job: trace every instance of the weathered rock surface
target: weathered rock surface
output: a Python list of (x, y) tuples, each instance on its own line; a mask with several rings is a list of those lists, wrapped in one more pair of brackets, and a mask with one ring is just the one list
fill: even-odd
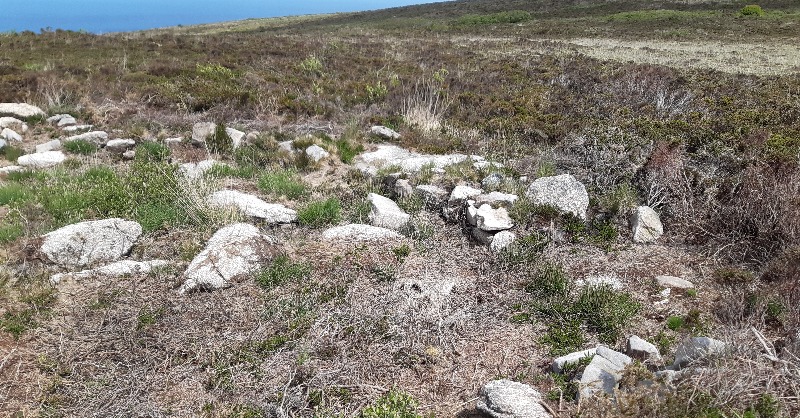
[(315, 162), (319, 162), (323, 159), (328, 158), (330, 155), (326, 150), (321, 147), (317, 145), (312, 145), (306, 148), (305, 153), (308, 157), (310, 159)]
[(77, 121), (74, 117), (67, 115), (59, 120), (58, 119), (57, 126), (59, 127), (70, 126), (78, 124), (77, 123)]
[(36, 146), (36, 153), (41, 153), (51, 151), (56, 151), (61, 150), (62, 146), (61, 141), (57, 139), (55, 139)]
[(216, 206), (226, 206), (235, 207), (245, 215), (262, 219), (271, 224), (290, 223), (297, 220), (297, 212), (284, 206), (285, 205), (268, 203), (253, 195), (233, 190), (222, 190), (216, 192), (209, 196), (209, 203)]
[(408, 180), (404, 179), (396, 179), (393, 189), (395, 195), (401, 198), (405, 198), (410, 196), (414, 194), (414, 189)]
[(209, 159), (194, 163), (186, 163), (182, 164), (178, 167), (178, 171), (185, 179), (190, 180), (195, 180), (200, 178), (214, 166), (217, 162), (213, 159)]
[(651, 208), (647, 206), (639, 206), (632, 215), (631, 220), (631, 224), (634, 242), (641, 243), (650, 243), (655, 241), (663, 235), (663, 226), (657, 213)]
[(512, 245), (515, 240), (516, 242), (516, 235), (509, 231), (500, 231), (494, 235), (490, 245), (490, 248), (493, 252), (498, 253)]
[(595, 355), (590, 363), (586, 367), (579, 382), (580, 388), (578, 398), (588, 398), (601, 393), (609, 395), (613, 395), (618, 382), (621, 378), (623, 368), (604, 357), (599, 355)]
[(440, 187), (433, 185), (419, 185), (414, 188), (415, 193), (420, 196), (426, 207), (435, 209), (441, 208), (448, 199), (447, 191)]
[(657, 347), (651, 343), (635, 335), (628, 337), (626, 345), (626, 354), (633, 358), (641, 361), (660, 362), (662, 358)]
[(575, 352), (556, 358), (551, 365), (551, 369), (556, 373), (561, 373), (566, 365), (578, 363), (582, 359), (596, 355), (596, 348), (591, 348), (583, 351)]
[(448, 199), (448, 204), (460, 204), (481, 194), (483, 190), (463, 185), (457, 185), (452, 191)]
[(113, 277), (119, 277), (146, 274), (156, 268), (171, 264), (171, 262), (166, 260), (134, 261), (135, 260), (121, 260), (98, 268), (69, 273), (59, 273), (51, 276), (49, 281), (53, 284), (57, 284), (63, 280), (70, 279), (76, 280), (81, 279), (85, 279), (98, 276)]
[(376, 241), (386, 241), (399, 240), (403, 238), (400, 234), (390, 229), (378, 227), (370, 225), (358, 224), (348, 224), (350, 225), (339, 226), (330, 228), (322, 233), (322, 240), (330, 242), (353, 242)]
[(72, 133), (80, 131), (88, 131), (94, 128), (94, 125), (89, 124), (86, 124), (82, 125), (66, 126), (61, 129), (65, 132)]
[(686, 289), (690, 289), (694, 288), (694, 284), (689, 281), (679, 277), (664, 275), (659, 275), (661, 276), (656, 276), (655, 280), (658, 285), (664, 288)]
[(132, 148), (136, 145), (136, 141), (132, 139), (115, 139), (107, 142), (105, 146), (106, 151), (116, 154), (121, 154)]
[(569, 174), (564, 174), (556, 176), (539, 178), (530, 184), (526, 192), (527, 197), (535, 204), (552, 206), (563, 212), (572, 214), (581, 219), (586, 220), (589, 199), (588, 194), (584, 185), (578, 181), (575, 177)]
[(371, 134), (375, 135), (383, 139), (391, 140), (398, 139), (402, 136), (395, 131), (387, 127), (383, 126), (372, 126), (370, 130)]
[(369, 214), (369, 218), (372, 225), (375, 226), (395, 230), (399, 230), (408, 224), (410, 216), (401, 209), (395, 202), (388, 198), (374, 193), (369, 193), (368, 198), (371, 205), (371, 210)]
[(498, 173), (493, 173), (483, 178), (481, 182), (481, 186), (486, 189), (495, 189), (503, 185), (505, 178), (502, 174)]
[(227, 135), (231, 138), (231, 142), (233, 149), (238, 149), (244, 142), (245, 136), (246, 138), (246, 133), (242, 131), (233, 128), (227, 127), (225, 130)]
[(518, 196), (514, 194), (504, 193), (495, 191), (487, 194), (481, 194), (475, 197), (474, 199), (478, 205), (485, 203), (495, 206), (500, 205), (510, 207), (518, 200)]
[(25, 168), (21, 166), (15, 165), (11, 165), (13, 166), (8, 166), (0, 168), (0, 175), (6, 175), (10, 173), (23, 171)]
[(142, 233), (142, 226), (136, 222), (115, 218), (82, 222), (60, 228), (43, 236), (40, 251), (50, 262), (63, 266), (80, 267), (102, 262), (116, 261), (129, 252), (133, 245)]
[(104, 145), (108, 140), (108, 134), (103, 131), (93, 131), (71, 136), (64, 139), (63, 142), (69, 142), (77, 140), (81, 140), (89, 142), (94, 144), (100, 146)]
[(593, 287), (607, 286), (614, 290), (622, 290), (625, 286), (624, 282), (618, 277), (614, 275), (608, 274), (600, 274), (602, 275), (589, 276), (585, 278), (576, 280), (575, 284), (580, 287), (588, 286)]
[(362, 153), (356, 157), (354, 163), (355, 167), (365, 173), (372, 175), (376, 174), (379, 169), (391, 166), (398, 166), (403, 173), (415, 173), (420, 171), (424, 167), (429, 167), (440, 170), (445, 167), (467, 161), (471, 157), (461, 154), (439, 155), (427, 155), (415, 153), (394, 145), (379, 145), (376, 151)]
[(223, 288), (229, 285), (231, 280), (237, 277), (256, 271), (265, 266), (280, 253), (276, 240), (272, 237), (262, 234), (257, 227), (249, 224), (239, 223), (227, 226), (217, 231), (208, 242), (204, 250), (194, 258), (182, 276), (186, 279), (179, 290), (180, 294), (196, 290), (207, 290)]
[(49, 123), (57, 123), (66, 118), (74, 118), (72, 115), (68, 114), (57, 114), (47, 118), (46, 121)]
[(17, 164), (24, 167), (33, 168), (46, 168), (55, 166), (61, 164), (66, 158), (64, 153), (60, 151), (46, 151), (48, 152), (37, 153), (20, 156), (17, 161)]
[(475, 226), (482, 230), (489, 232), (502, 231), (512, 228), (514, 224), (505, 208), (500, 208), (494, 209), (488, 204), (482, 204), (476, 211), (474, 216)]
[(19, 134), (13, 130), (8, 128), (3, 128), (0, 132), (0, 138), (4, 139), (8, 141), (14, 141), (19, 142), (23, 141), (23, 137)]
[(216, 124), (212, 122), (198, 122), (193, 125), (192, 132), (191, 140), (193, 144), (197, 145), (205, 143), (206, 139), (215, 133), (216, 128)]
[(5, 116), (6, 117), (0, 117), (0, 129), (5, 128), (9, 128), (15, 130), (15, 131), (24, 133), (28, 131), (28, 125), (24, 122), (18, 119), (13, 117), (9, 117)]
[(494, 418), (549, 418), (553, 416), (541, 405), (542, 395), (536, 390), (528, 385), (506, 379), (490, 381), (481, 388), (476, 408)]
[(0, 103), (0, 115), (7, 115), (18, 118), (28, 118), (36, 116), (43, 116), (46, 114), (38, 107), (33, 105), (22, 103)]
[(708, 337), (694, 337), (683, 341), (676, 350), (673, 367), (679, 369), (693, 363), (712, 357), (720, 356), (724, 354), (727, 348), (725, 342)]

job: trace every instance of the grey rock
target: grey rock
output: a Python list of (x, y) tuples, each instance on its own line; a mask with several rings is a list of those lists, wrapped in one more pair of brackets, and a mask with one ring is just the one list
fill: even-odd
[(0, 115), (9, 115), (13, 117), (25, 119), (36, 116), (43, 116), (46, 114), (38, 107), (33, 105), (22, 103), (0, 103)]
[(427, 155), (415, 153), (394, 145), (378, 145), (376, 150), (360, 154), (354, 161), (354, 166), (364, 173), (374, 175), (381, 169), (396, 165), (404, 173), (416, 173), (427, 167), (434, 171), (441, 170), (445, 167), (463, 162), (469, 160), (469, 156), (461, 154), (437, 155)]
[(580, 379), (579, 399), (585, 399), (600, 394), (613, 395), (618, 383), (622, 376), (621, 373), (624, 367), (620, 367), (603, 356), (595, 355), (590, 363), (585, 369)]
[(178, 168), (178, 173), (182, 175), (185, 179), (190, 180), (195, 180), (199, 179), (207, 172), (216, 164), (219, 164), (215, 160), (211, 159), (207, 159), (196, 163), (187, 163), (181, 164)]
[(552, 416), (541, 403), (542, 395), (536, 390), (528, 385), (506, 379), (490, 381), (481, 388), (476, 408), (494, 418), (551, 418)]
[(393, 189), (395, 195), (401, 198), (405, 198), (409, 197), (414, 194), (414, 189), (408, 180), (404, 179), (396, 179)]
[(40, 251), (50, 262), (64, 266), (85, 266), (102, 262), (115, 261), (128, 253), (142, 232), (142, 227), (137, 222), (116, 218), (97, 220), (98, 221), (88, 221), (66, 226), (43, 236)]
[(278, 143), (278, 148), (288, 153), (293, 153), (295, 152), (294, 147), (294, 142), (293, 140), (289, 140), (287, 141), (283, 141)]
[(111, 153), (116, 154), (121, 154), (128, 150), (132, 148), (136, 145), (136, 141), (132, 139), (115, 139), (107, 142), (105, 146), (105, 150)]
[(69, 273), (61, 273), (50, 276), (50, 283), (57, 284), (67, 279), (77, 280), (80, 279), (85, 279), (98, 276), (111, 277), (117, 277), (139, 275), (146, 274), (159, 267), (170, 265), (171, 261), (163, 260), (137, 261), (130, 260), (121, 260), (98, 268)]
[(56, 151), (61, 150), (62, 146), (61, 141), (57, 139), (55, 139), (36, 146), (36, 153), (41, 153), (51, 151)]
[(20, 172), (25, 170), (25, 168), (21, 166), (15, 165), (11, 165), (13, 166), (8, 166), (0, 168), (0, 175), (6, 175), (10, 173), (16, 172)]
[(604, 358), (608, 360), (616, 366), (620, 370), (624, 369), (627, 366), (633, 362), (632, 358), (622, 353), (616, 351), (604, 346), (598, 346), (596, 349), (596, 355)]
[(577, 217), (584, 220), (586, 219), (589, 200), (588, 194), (584, 185), (578, 181), (575, 177), (569, 174), (565, 174), (556, 176), (539, 178), (530, 184), (526, 192), (527, 197), (535, 204), (542, 205), (548, 205), (556, 208), (562, 212), (571, 213)]
[(631, 218), (631, 223), (634, 242), (641, 243), (650, 243), (655, 241), (663, 235), (663, 226), (657, 213), (651, 208), (647, 206), (639, 206), (634, 212)]
[(20, 156), (17, 161), (17, 164), (24, 167), (33, 168), (49, 168), (61, 164), (67, 158), (62, 151), (48, 151), (47, 152), (37, 153)]
[(506, 230), (512, 228), (514, 224), (505, 208), (499, 208), (495, 209), (487, 204), (482, 204), (477, 210), (475, 214), (475, 224), (479, 229), (490, 232)]
[(8, 128), (3, 128), (0, 132), (0, 138), (10, 141), (22, 142), (23, 138), (23, 137), (13, 130)]
[(74, 119), (72, 115), (68, 114), (57, 114), (47, 118), (46, 121), (49, 123), (57, 123), (63, 119), (66, 118), (72, 118)]
[(464, 202), (469, 199), (473, 199), (474, 198), (482, 193), (482, 189), (477, 189), (469, 186), (461, 185), (457, 185), (452, 191), (448, 199), (448, 203), (452, 204), (454, 203), (459, 204)]
[(81, 125), (67, 126), (61, 129), (65, 132), (72, 133), (80, 131), (87, 131), (92, 130), (94, 126), (90, 124), (83, 124), (85, 125)]
[(437, 209), (443, 206), (445, 201), (447, 201), (448, 197), (446, 190), (434, 185), (419, 185), (414, 188), (415, 193), (420, 196), (427, 207)]
[(167, 138), (163, 140), (164, 144), (169, 147), (177, 146), (183, 142), (183, 137), (175, 137), (171, 138)]
[(551, 365), (551, 369), (556, 373), (561, 373), (566, 365), (575, 364), (581, 360), (588, 357), (594, 356), (596, 353), (596, 348), (591, 348), (583, 351), (575, 352), (556, 358)]
[(317, 145), (312, 145), (305, 149), (305, 153), (313, 162), (318, 162), (323, 159), (328, 158), (330, 155), (326, 150), (321, 147)]
[(679, 369), (685, 367), (690, 364), (725, 354), (727, 346), (724, 342), (708, 337), (694, 337), (683, 341), (676, 350), (673, 365), (674, 368)]
[(373, 126), (370, 130), (371, 134), (375, 135), (383, 139), (391, 140), (398, 139), (402, 136), (395, 131), (387, 127), (383, 126)]
[(136, 151), (134, 150), (128, 150), (122, 153), (122, 158), (125, 160), (131, 160), (135, 159), (136, 153)]
[(284, 206), (285, 205), (268, 203), (253, 195), (248, 194), (233, 190), (223, 190), (213, 193), (209, 198), (210, 205), (225, 207), (233, 207), (248, 216), (264, 219), (267, 223), (272, 224), (290, 223), (297, 220), (297, 212)]
[(659, 275), (661, 276), (656, 276), (655, 280), (658, 285), (664, 288), (689, 289), (694, 288), (694, 284), (687, 280), (678, 277), (663, 275)]
[(0, 138), (0, 149), (1, 149), (7, 146), (7, 141), (4, 139)]
[(505, 193), (495, 191), (487, 194), (482, 194), (475, 197), (476, 204), (480, 204), (487, 203), (493, 206), (502, 205), (502, 206), (511, 207), (518, 199), (518, 195)]
[(490, 245), (490, 248), (493, 252), (498, 253), (512, 245), (515, 240), (516, 242), (516, 235), (509, 231), (501, 231), (495, 234)]
[(264, 267), (281, 252), (274, 237), (262, 234), (257, 227), (249, 224), (239, 223), (226, 226), (219, 230), (211, 237), (203, 251), (194, 258), (182, 276), (186, 279), (178, 292), (182, 294), (201, 289), (208, 290), (222, 288), (228, 286), (233, 279), (249, 274)]
[(207, 138), (215, 134), (216, 128), (216, 124), (212, 122), (198, 122), (193, 125), (192, 131), (191, 142), (195, 145), (200, 145), (205, 144)]
[(7, 128), (14, 129), (15, 131), (24, 133), (28, 131), (28, 125), (24, 122), (16, 118), (12, 117), (0, 117), (0, 129)]
[(89, 142), (99, 146), (104, 145), (108, 138), (108, 134), (103, 131), (92, 131), (81, 134), (71, 136), (64, 139), (63, 142), (69, 142), (77, 140), (81, 140)]
[(403, 239), (402, 235), (389, 229), (369, 225), (359, 224), (348, 224), (350, 225), (339, 226), (328, 229), (322, 233), (322, 237), (323, 241), (332, 242), (347, 242), (345, 243), (356, 242), (393, 241)]
[(493, 173), (483, 178), (481, 182), (481, 186), (485, 189), (494, 189), (498, 188), (504, 184), (505, 178), (502, 174), (498, 173)]
[(74, 117), (67, 115), (67, 116), (62, 118), (58, 120), (57, 125), (59, 127), (69, 126), (76, 125), (77, 121)]
[(626, 345), (626, 355), (644, 362), (660, 362), (662, 358), (657, 347), (651, 343), (635, 335), (633, 335), (628, 338)]
[(493, 244), (494, 236), (492, 233), (482, 230), (476, 227), (471, 229), (471, 233), (476, 240), (482, 244), (487, 245)]
[(380, 195), (371, 192), (368, 196), (371, 206), (371, 210), (369, 214), (369, 218), (372, 225), (375, 226), (395, 230), (399, 230), (408, 224), (411, 216), (406, 213), (392, 200)]
[(624, 282), (618, 277), (614, 275), (604, 274), (606, 275), (602, 275), (590, 276), (583, 279), (576, 280), (575, 284), (580, 287), (588, 286), (593, 287), (607, 286), (614, 290), (622, 290), (625, 286)]
[(227, 127), (225, 130), (227, 135), (231, 138), (231, 141), (233, 149), (237, 149), (243, 144), (245, 136), (246, 136), (245, 132), (237, 130), (233, 128)]

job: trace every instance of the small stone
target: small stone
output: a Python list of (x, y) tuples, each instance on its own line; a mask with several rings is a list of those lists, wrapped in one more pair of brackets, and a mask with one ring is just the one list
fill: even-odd
[(81, 131), (87, 131), (93, 129), (94, 126), (89, 124), (83, 124), (85, 125), (66, 126), (61, 129), (65, 132), (71, 133)]
[(166, 146), (171, 147), (176, 146), (182, 143), (184, 138), (180, 137), (174, 137), (172, 138), (167, 138), (163, 141)]
[(495, 234), (490, 245), (490, 248), (493, 252), (498, 253), (512, 245), (516, 239), (516, 235), (509, 231), (501, 231)]
[(289, 140), (287, 141), (283, 141), (278, 143), (278, 147), (279, 149), (288, 153), (293, 153), (295, 152), (293, 143), (295, 142), (293, 140)]
[(596, 355), (596, 348), (591, 349), (583, 350), (584, 351), (575, 352), (556, 358), (551, 365), (551, 369), (556, 373), (562, 373), (565, 366), (578, 363), (582, 359)]
[(591, 362), (586, 366), (580, 379), (579, 399), (584, 399), (592, 397), (599, 394), (613, 395), (618, 383), (622, 376), (621, 375), (622, 368), (600, 355), (595, 355)]
[(20, 135), (16, 132), (8, 128), (3, 128), (0, 132), (0, 138), (2, 138), (9, 141), (14, 141), (19, 142), (23, 141), (23, 139), (21, 135)]
[(643, 361), (661, 361), (661, 356), (657, 347), (649, 342), (635, 335), (633, 335), (628, 338), (626, 345), (626, 352), (628, 356)]
[(122, 153), (122, 158), (129, 161), (132, 160), (134, 160), (136, 155), (136, 151), (134, 150), (129, 150)]
[(313, 162), (318, 162), (323, 159), (328, 158), (330, 155), (326, 150), (321, 147), (317, 145), (312, 145), (305, 149), (305, 153)]
[(526, 192), (527, 197), (535, 204), (542, 205), (546, 205), (554, 207), (562, 212), (570, 213), (579, 218), (585, 220), (587, 216), (587, 210), (589, 203), (589, 198), (585, 186), (573, 176), (568, 174), (555, 176), (538, 178), (530, 184)]
[(290, 223), (297, 220), (297, 212), (284, 206), (285, 205), (268, 203), (253, 195), (248, 194), (233, 190), (220, 190), (209, 196), (209, 203), (215, 206), (231, 206), (236, 208), (247, 216), (263, 219), (270, 224)]
[(361, 242), (388, 241), (399, 240), (403, 238), (400, 234), (389, 229), (369, 225), (359, 224), (348, 224), (350, 225), (339, 226), (328, 229), (322, 233), (322, 240), (330, 242)]
[(505, 208), (499, 208), (495, 209), (487, 204), (482, 204), (475, 213), (475, 225), (479, 228), (485, 231), (490, 232), (506, 230), (512, 228), (514, 224)]
[(211, 159), (207, 159), (196, 163), (188, 163), (182, 164), (178, 167), (178, 171), (185, 179), (190, 180), (195, 180), (199, 179), (207, 172), (216, 164), (219, 164), (215, 160)]
[(387, 127), (383, 126), (373, 126), (370, 130), (371, 133), (383, 139), (393, 140), (398, 139), (402, 136), (395, 131)]
[(245, 132), (237, 130), (229, 127), (225, 129), (226, 133), (231, 139), (232, 146), (234, 150), (239, 148), (243, 143), (244, 139), (246, 135)]
[(471, 186), (457, 185), (452, 191), (448, 200), (449, 203), (456, 203), (463, 202), (467, 200), (475, 197), (481, 194), (483, 190), (470, 187)]
[(606, 275), (590, 276), (583, 279), (576, 280), (576, 285), (580, 287), (588, 286), (593, 287), (607, 286), (614, 290), (618, 291), (623, 289), (625, 285), (623, 281), (618, 277), (614, 275), (604, 274)]
[(634, 242), (641, 243), (650, 243), (655, 241), (663, 235), (663, 226), (657, 213), (651, 208), (647, 206), (639, 206), (636, 210), (631, 218), (631, 223)]
[(63, 142), (69, 142), (77, 140), (81, 140), (89, 142), (99, 146), (104, 145), (108, 138), (108, 134), (103, 131), (92, 131), (81, 134), (71, 136), (64, 139)]
[(728, 347), (724, 342), (708, 337), (693, 337), (682, 342), (676, 350), (673, 365), (674, 368), (679, 369), (685, 367), (690, 364), (696, 362), (712, 357), (723, 355)]
[(0, 117), (0, 129), (5, 128), (9, 128), (15, 130), (15, 131), (24, 133), (28, 131), (28, 125), (24, 122), (16, 118), (12, 117)]
[(132, 148), (136, 145), (136, 141), (132, 139), (115, 139), (107, 142), (105, 147), (106, 151), (115, 154), (121, 154), (128, 150)]
[(436, 209), (441, 208), (448, 197), (447, 191), (435, 185), (417, 185), (414, 190), (422, 199), (426, 206), (426, 207)]
[(11, 165), (13, 166), (8, 166), (0, 168), (0, 175), (6, 175), (10, 173), (16, 172), (20, 172), (25, 170), (25, 168), (21, 166), (15, 165)]
[(493, 206), (502, 205), (502, 206), (511, 207), (518, 200), (518, 196), (514, 194), (502, 193), (503, 192), (495, 192), (497, 191), (486, 194), (482, 194), (475, 197), (475, 200), (478, 204), (487, 203)]
[(551, 418), (552, 416), (542, 404), (542, 395), (531, 386), (505, 379), (490, 381), (481, 388), (476, 408), (492, 418)]
[(57, 125), (59, 127), (69, 126), (77, 124), (77, 120), (73, 117), (68, 115), (58, 120)]
[(681, 278), (672, 276), (660, 275), (662, 276), (656, 276), (655, 280), (659, 286), (666, 288), (689, 289), (694, 288), (694, 284), (691, 282)]
[(36, 153), (41, 153), (51, 151), (56, 151), (61, 150), (62, 146), (61, 141), (57, 139), (55, 139), (36, 146)]
[(392, 200), (380, 195), (373, 193), (369, 193), (368, 198), (371, 204), (371, 209), (369, 216), (370, 221), (373, 226), (381, 227), (395, 230), (399, 230), (406, 226), (410, 220), (410, 216), (406, 213)]

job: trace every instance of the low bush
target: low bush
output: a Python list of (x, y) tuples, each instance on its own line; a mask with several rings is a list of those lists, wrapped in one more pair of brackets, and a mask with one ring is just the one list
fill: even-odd
[(758, 5), (745, 5), (739, 12), (739, 16), (754, 16), (759, 17), (764, 15), (763, 9)]
[(372, 404), (363, 409), (359, 415), (359, 418), (423, 418), (423, 415), (417, 413), (418, 403), (412, 396), (395, 389), (393, 389), (378, 399)]

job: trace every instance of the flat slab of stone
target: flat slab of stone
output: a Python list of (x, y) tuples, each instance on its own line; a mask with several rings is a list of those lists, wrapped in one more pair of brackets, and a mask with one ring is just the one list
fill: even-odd
[(478, 410), (493, 418), (551, 418), (552, 416), (541, 403), (543, 395), (529, 385), (505, 379), (490, 381), (481, 388), (476, 406)]
[(348, 224), (350, 225), (339, 226), (328, 229), (322, 233), (322, 240), (329, 242), (354, 242), (377, 241), (388, 241), (401, 240), (403, 236), (392, 230), (375, 226), (362, 224)]
[(425, 167), (441, 170), (448, 166), (470, 160), (470, 156), (461, 154), (437, 155), (428, 155), (415, 153), (394, 145), (384, 145), (377, 146), (377, 150), (363, 153), (356, 157), (354, 164), (357, 168), (363, 172), (371, 175), (375, 175), (379, 169), (394, 166), (398, 166), (399, 170), (405, 173), (415, 173), (420, 171)]
[(63, 131), (68, 133), (72, 133), (80, 131), (88, 131), (94, 128), (94, 126), (90, 124), (86, 124), (82, 125), (78, 125), (61, 127)]
[(263, 219), (268, 223), (273, 224), (279, 224), (295, 222), (297, 219), (297, 212), (280, 204), (268, 203), (253, 195), (233, 190), (222, 190), (216, 192), (209, 196), (209, 203), (216, 206), (227, 206), (234, 207), (247, 216)]
[(658, 285), (664, 288), (689, 289), (694, 288), (694, 284), (689, 281), (679, 277), (664, 275), (659, 275), (661, 276), (656, 276), (655, 280)]
[(556, 373), (561, 373), (566, 365), (575, 364), (581, 360), (588, 357), (594, 356), (596, 353), (596, 348), (591, 348), (583, 351), (575, 352), (556, 358), (551, 365), (551, 369)]
[(483, 190), (464, 185), (458, 185), (452, 190), (450, 195), (448, 199), (448, 203), (458, 203), (463, 202), (467, 200), (472, 199), (481, 194)]
[(108, 134), (103, 131), (92, 131), (84, 133), (67, 137), (61, 142), (69, 142), (73, 141), (80, 140), (86, 141), (94, 144), (100, 146), (104, 145), (108, 140)]
[(370, 221), (373, 226), (395, 230), (399, 230), (406, 226), (410, 220), (410, 216), (406, 213), (392, 200), (383, 196), (373, 193), (369, 193), (368, 198), (371, 205), (371, 210), (369, 214)]
[(98, 263), (116, 261), (128, 253), (142, 232), (142, 226), (136, 222), (117, 218), (83, 222), (66, 226), (42, 236), (40, 251), (49, 261), (55, 264), (72, 267), (80, 267)]
[(5, 116), (0, 118), (0, 129), (7, 128), (14, 129), (15, 131), (25, 133), (28, 129), (28, 125), (24, 122), (16, 118), (12, 117)]
[(105, 144), (105, 150), (111, 153), (121, 154), (132, 148), (136, 145), (136, 141), (132, 139), (116, 139), (110, 140)]
[(13, 166), (8, 166), (0, 168), (0, 175), (6, 175), (10, 173), (16, 172), (20, 172), (25, 170), (25, 167), (20, 166), (16, 165), (11, 165)]
[(308, 157), (310, 159), (315, 162), (318, 162), (330, 156), (330, 155), (326, 150), (321, 147), (317, 145), (312, 145), (305, 149), (305, 153)]
[(370, 133), (377, 136), (381, 138), (391, 140), (398, 139), (402, 136), (400, 134), (390, 128), (383, 126), (377, 125), (379, 126), (371, 126)]
[(39, 107), (24, 103), (0, 103), (0, 115), (7, 115), (18, 118), (28, 118), (36, 116), (43, 116), (46, 114)]
[(258, 228), (249, 224), (239, 223), (227, 226), (219, 230), (211, 237), (203, 251), (194, 258), (182, 276), (186, 279), (178, 292), (182, 294), (196, 290), (211, 290), (226, 287), (235, 278), (252, 273), (264, 267), (280, 253), (276, 240), (272, 237), (261, 233)]
[(693, 363), (712, 357), (720, 356), (724, 354), (727, 348), (726, 344), (722, 341), (707, 337), (693, 337), (683, 341), (678, 347), (675, 352), (673, 367), (679, 369)]
[(139, 275), (146, 274), (152, 271), (153, 269), (171, 264), (171, 262), (166, 260), (154, 260), (144, 261), (122, 260), (98, 268), (69, 273), (61, 273), (50, 276), (50, 283), (57, 284), (66, 279), (86, 279), (98, 276), (111, 277), (118, 277)]
[(587, 216), (586, 212), (589, 204), (589, 198), (585, 186), (573, 176), (569, 174), (555, 176), (538, 178), (530, 184), (525, 194), (534, 204), (551, 206), (565, 213), (570, 213), (579, 218), (585, 220)]
[(489, 232), (493, 232), (507, 230), (513, 227), (514, 224), (505, 208), (499, 208), (495, 209), (487, 204), (482, 204), (474, 214), (475, 224), (479, 229)]
[(194, 163), (187, 163), (181, 164), (178, 168), (178, 173), (188, 180), (196, 180), (200, 178), (214, 166), (218, 162), (212, 159), (209, 159)]
[(655, 361), (660, 362), (662, 358), (657, 347), (651, 343), (635, 335), (631, 335), (626, 342), (626, 354), (631, 357), (643, 361)]
[(61, 150), (62, 146), (61, 141), (57, 139), (52, 140), (36, 146), (36, 153), (41, 153), (51, 151), (56, 151)]
[(23, 137), (19, 134), (13, 130), (8, 128), (2, 128), (0, 131), (0, 138), (10, 141), (14, 141), (19, 142), (23, 141)]
[(48, 152), (37, 153), (20, 156), (17, 160), (18, 165), (29, 168), (46, 168), (53, 167), (62, 163), (66, 160), (66, 155), (60, 151), (46, 151)]

